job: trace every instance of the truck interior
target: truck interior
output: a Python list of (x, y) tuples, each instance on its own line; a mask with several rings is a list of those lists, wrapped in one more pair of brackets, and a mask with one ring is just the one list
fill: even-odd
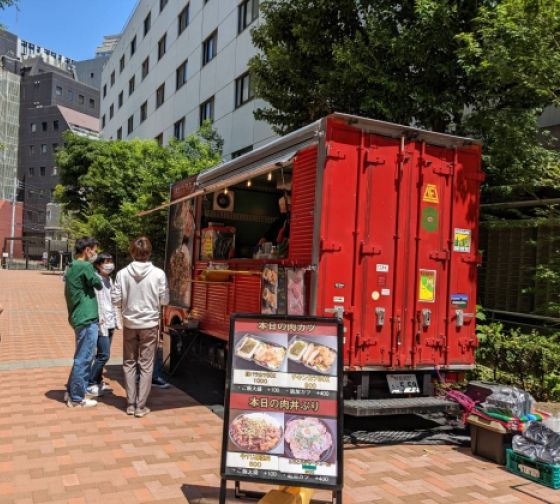
[[(286, 228), (280, 237), (284, 244), (280, 245), (277, 241), (289, 214), (289, 205), (291, 198), (291, 182), (293, 166), (290, 164), (260, 176), (250, 179), (203, 196), (200, 227), (202, 233), (201, 246), (198, 257), (203, 260), (254, 259), (282, 259), (288, 256)], [(205, 231), (213, 231), (213, 249), (207, 248), (204, 253)]]

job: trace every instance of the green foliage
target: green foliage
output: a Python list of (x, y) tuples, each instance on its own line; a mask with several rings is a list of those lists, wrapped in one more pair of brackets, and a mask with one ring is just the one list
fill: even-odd
[(476, 377), (501, 383), (516, 385), (532, 393), (537, 400), (550, 401), (560, 401), (560, 362), (558, 358), (560, 354), (560, 334), (547, 336), (534, 331), (525, 333), (518, 329), (505, 329), (501, 323), (492, 323), (478, 327), (478, 337), (480, 345), (476, 355), (477, 364)]
[(313, 2), (294, 0), (263, 0), (261, 7), (265, 22), (252, 31), (254, 43), (261, 52), (249, 64), (255, 80), (256, 94), (271, 104), (256, 111), (256, 117), (268, 121), (277, 132), (285, 133), (336, 110), (446, 132), (471, 135), (483, 139), (485, 147), (485, 167), (490, 185), (522, 185), (527, 191), (536, 186), (560, 186), (560, 158), (547, 137), (539, 130), (537, 120), (544, 106), (559, 103), (560, 77), (560, 52), (557, 45), (560, 28), (560, 5), (558, 0), (399, 0), (320, 0)]
[(143, 217), (137, 217), (138, 212), (156, 207), (168, 201), (170, 184), (208, 168), (220, 162), (222, 141), (207, 123), (196, 135), (191, 135), (184, 141), (172, 141), (169, 146), (162, 147), (152, 140), (112, 141), (92, 140), (67, 133), (65, 139), (66, 147), (57, 151), (56, 161), (61, 171), (61, 184), (56, 187), (55, 199), (64, 205), (65, 211), (64, 224), (72, 236), (93, 235), (99, 240), (103, 248), (121, 257), (125, 255), (131, 238), (144, 234), (152, 240), (155, 261), (161, 263), (165, 252), (166, 211), (158, 211)]

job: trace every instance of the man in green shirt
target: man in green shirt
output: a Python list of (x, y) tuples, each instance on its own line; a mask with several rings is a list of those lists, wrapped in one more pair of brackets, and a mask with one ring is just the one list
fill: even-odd
[(94, 238), (86, 237), (78, 240), (75, 245), (75, 258), (65, 275), (65, 295), (69, 317), (69, 321), (75, 331), (76, 343), (73, 366), (69, 377), (65, 399), (68, 407), (91, 407), (97, 405), (97, 401), (86, 397), (86, 389), (98, 336), (98, 306), (94, 289), (101, 290), (102, 283), (92, 264), (96, 260), (98, 243)]

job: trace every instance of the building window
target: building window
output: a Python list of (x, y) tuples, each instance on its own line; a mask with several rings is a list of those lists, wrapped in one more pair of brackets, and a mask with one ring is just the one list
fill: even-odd
[(80, 106), (81, 104), (82, 106), (85, 102), (85, 97), (83, 95), (79, 95), (78, 98)]
[(254, 98), (254, 93), (252, 83), (251, 75), (247, 72), (235, 80), (235, 108), (237, 108)]
[(176, 73), (176, 88), (177, 90), (181, 88), (187, 81), (187, 67), (188, 61), (186, 60), (177, 68)]
[(123, 103), (123, 97), (124, 99), (123, 91), (121, 91), (118, 96), (118, 108), (120, 109), (122, 107)]
[(163, 145), (163, 132), (162, 132), (154, 138), (158, 145), (161, 146)]
[(122, 127), (120, 128), (118, 128), (117, 133), (117, 140), (122, 140)]
[(203, 52), (202, 56), (203, 60), (202, 62), (203, 66), (209, 62), (216, 56), (217, 52), (217, 29), (203, 42)]
[(242, 32), (258, 17), (259, 9), (259, 0), (244, 0), (238, 7), (238, 33)]
[(115, 83), (115, 71), (113, 71), (110, 76), (110, 82), (111, 88)]
[(246, 147), (245, 147), (236, 151), (232, 152), (231, 157), (231, 159), (234, 159), (253, 150), (253, 146), (251, 145)]
[(109, 109), (109, 118), (112, 119), (114, 115), (114, 104), (111, 104), (110, 108)]
[(105, 98), (107, 94), (107, 87), (106, 83), (103, 87), (103, 98)]
[(161, 38), (158, 43), (158, 61), (165, 55), (166, 49), (166, 34), (164, 34)]
[(106, 116), (105, 113), (102, 117), (102, 122), (101, 120), (102, 126), (102, 128), (105, 128), (106, 124)]
[(73, 102), (74, 94), (73, 90), (68, 90), (68, 101)]
[(47, 153), (47, 144), (41, 144), (41, 152), (43, 153)]
[(30, 145), (29, 148), (29, 154), (32, 155), (34, 154), (34, 145)]
[(160, 0), (160, 12), (164, 9), (168, 2), (168, 0)]
[(35, 170), (34, 172), (34, 167), (29, 167), (29, 174), (30, 176), (34, 176)]
[(136, 37), (135, 35), (130, 44), (130, 55), (131, 57), (135, 54), (136, 50)]
[(40, 176), (45, 176), (46, 174), (46, 167), (42, 166), (40, 168)]
[(125, 67), (125, 57), (124, 55), (120, 58), (119, 65), (120, 73), (122, 73)]
[(58, 143), (53, 143), (52, 146), (52, 150), (54, 154), (58, 148)]
[(135, 76), (132, 76), (130, 80), (129, 81), (129, 96), (134, 92), (135, 88)]
[(144, 25), (143, 23), (144, 29), (144, 38), (150, 30), (151, 26), (151, 11), (146, 17), (144, 20)]
[(145, 78), (149, 73), (149, 57), (148, 57), (143, 61), (142, 66), (142, 80), (146, 79)]
[(134, 117), (133, 115), (128, 118), (127, 129), (127, 134), (129, 135), (133, 132), (134, 126)]
[(56, 176), (58, 172), (58, 170), (56, 166), (53, 166), (52, 171), (52, 176)]
[(183, 32), (187, 27), (189, 23), (189, 13), (190, 3), (187, 3), (187, 4), (179, 14), (178, 17), (178, 36), (182, 34)]
[(36, 132), (37, 129), (36, 124), (37, 123), (31, 123), (30, 128), (31, 126), (31, 132), (34, 132), (32, 133)]
[(90, 98), (89, 101), (89, 107), (91, 108), (95, 108), (95, 100)]
[(207, 100), (200, 105), (200, 125), (202, 125), (204, 121), (208, 120), (213, 123), (214, 117), (214, 97), (212, 97)]
[(183, 118), (176, 122), (175, 121), (174, 128), (174, 135), (175, 139), (180, 140), (184, 140), (185, 136), (185, 117), (183, 117)]
[(63, 91), (61, 86), (56, 86), (55, 91), (56, 96), (62, 96), (62, 91)]
[(48, 127), (48, 123), (45, 121), (43, 121), (42, 124), (42, 131), (45, 132), (47, 131)]
[(146, 100), (141, 106), (140, 109), (140, 121), (141, 123), (145, 121), (147, 118), (147, 110), (148, 104)]
[(165, 97), (165, 83), (164, 83), (157, 89), (156, 94), (156, 108), (158, 108), (164, 103)]
[(53, 123), (53, 129), (56, 131), (60, 130), (59, 129), (59, 122), (58, 120), (54, 120)]

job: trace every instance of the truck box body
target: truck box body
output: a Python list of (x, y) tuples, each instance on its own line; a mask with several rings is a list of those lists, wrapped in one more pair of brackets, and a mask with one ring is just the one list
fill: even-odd
[(195, 233), (193, 243), (192, 286), (190, 302), (166, 308), (164, 321), (168, 325), (188, 317), (198, 319), (202, 332), (225, 341), (228, 337), (230, 314), (235, 313), (261, 313), (262, 271), (265, 264), (276, 264), (281, 268), (302, 268), (305, 272), (305, 313), (312, 315), (341, 317), (344, 322), (345, 340), (344, 359), (347, 370), (468, 369), (474, 364), (477, 267), (479, 263), (478, 248), (479, 191), (483, 176), (480, 166), (481, 147), (476, 141), (342, 114), (334, 114), (252, 152), (201, 174), (186, 192), (172, 191), (172, 204), (189, 199), (193, 200), (199, 230), (205, 194), (224, 190), (288, 164), (291, 171), (291, 213), (288, 257), (280, 259), (230, 259), (226, 261), (228, 271), (243, 270), (243, 275), (234, 274), (225, 282), (198, 281), (213, 261), (199, 261), (200, 232)]

